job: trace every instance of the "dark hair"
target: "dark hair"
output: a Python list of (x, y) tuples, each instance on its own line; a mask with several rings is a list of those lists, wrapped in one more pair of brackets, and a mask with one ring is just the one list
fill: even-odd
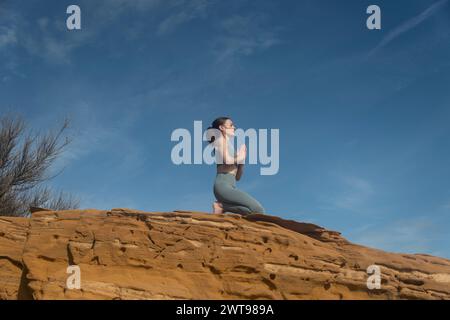
[[(207, 130), (211, 129), (215, 129), (220, 130), (219, 128), (222, 124), (223, 126), (227, 120), (231, 120), (231, 118), (227, 117), (218, 117), (220, 118), (216, 118), (212, 123), (211, 126), (207, 128)], [(209, 143), (210, 143), (214, 142), (215, 138), (215, 136), (211, 134), (209, 136)]]

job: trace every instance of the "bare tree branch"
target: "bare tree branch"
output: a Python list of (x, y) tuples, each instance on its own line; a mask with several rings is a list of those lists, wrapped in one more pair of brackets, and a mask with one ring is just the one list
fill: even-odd
[(35, 135), (25, 132), (26, 128), (25, 122), (19, 117), (3, 116), (0, 120), (0, 215), (26, 215), (30, 206), (45, 206), (51, 209), (59, 210), (75, 208), (80, 204), (77, 200), (61, 191), (58, 195), (53, 195), (48, 188), (40, 187), (42, 183), (51, 179), (60, 174), (62, 170), (55, 175), (49, 177), (48, 172), (51, 166), (64, 150), (71, 140), (63, 135), (69, 126), (69, 120), (65, 119), (63, 124), (57, 133), (50, 132), (45, 135)]

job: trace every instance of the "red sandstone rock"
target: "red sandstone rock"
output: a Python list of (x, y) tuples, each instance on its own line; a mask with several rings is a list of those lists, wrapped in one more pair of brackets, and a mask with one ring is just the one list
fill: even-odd
[[(266, 215), (243, 216), (231, 214), (217, 215), (199, 212), (180, 211), (170, 212), (146, 212), (129, 209), (89, 210), (44, 211), (35, 210), (31, 218), (0, 217), (0, 299), (450, 299), (450, 261), (442, 258), (420, 255), (388, 253), (350, 243), (337, 232), (327, 230), (318, 226)], [(366, 282), (368, 277), (366, 268), (374, 264), (381, 267), (381, 289), (368, 290)], [(81, 273), (81, 289), (66, 288), (67, 265), (79, 265)]]

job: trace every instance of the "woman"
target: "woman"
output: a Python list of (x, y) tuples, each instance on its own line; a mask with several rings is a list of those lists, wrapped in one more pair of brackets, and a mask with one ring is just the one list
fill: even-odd
[(245, 215), (252, 213), (264, 213), (265, 211), (259, 202), (248, 194), (236, 188), (236, 181), (239, 181), (242, 177), (247, 150), (244, 143), (236, 154), (230, 149), (235, 132), (235, 127), (232, 120), (227, 117), (220, 117), (213, 121), (212, 126), (207, 129), (217, 129), (221, 133), (216, 140), (213, 135), (209, 142), (214, 144), (217, 155), (221, 160), (217, 162), (217, 172), (214, 184), (214, 194), (217, 200), (213, 205), (213, 213), (219, 213), (230, 212)]

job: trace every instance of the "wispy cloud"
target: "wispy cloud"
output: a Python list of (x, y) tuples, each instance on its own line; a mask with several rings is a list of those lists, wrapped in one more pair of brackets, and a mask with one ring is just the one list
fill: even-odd
[(429, 217), (419, 217), (421, 216), (408, 219), (399, 219), (380, 225), (371, 225), (370, 228), (363, 228), (355, 232), (351, 240), (360, 244), (385, 250), (398, 252), (417, 253), (425, 253), (437, 255), (439, 253), (432, 250), (433, 246), (432, 243), (440, 233), (436, 231), (439, 228), (435, 221), (429, 219)]
[[(134, 1), (126, 0), (101, 0), (95, 2), (95, 12), (97, 24), (107, 24), (119, 17), (121, 15), (130, 10), (137, 11), (145, 11), (157, 8), (159, 6), (168, 0), (132, 0)], [(89, 4), (93, 1), (87, 0), (83, 0), (82, 7), (90, 7)]]
[(270, 28), (266, 25), (267, 21), (267, 16), (260, 14), (254, 14), (246, 16), (235, 15), (226, 19), (220, 23), (219, 29), (223, 32), (217, 39), (215, 43), (215, 50), (217, 58), (217, 62), (223, 62), (224, 60), (240, 56), (248, 56), (260, 51), (267, 49), (281, 42), (278, 34), (281, 29), (270, 25)]
[[(131, 110), (118, 121), (111, 122), (106, 121), (99, 108), (85, 102), (80, 102), (72, 108), (77, 112), (68, 115), (71, 122), (71, 126), (68, 133), (72, 140), (60, 157), (58, 157), (52, 169), (55, 173), (64, 168), (72, 166), (76, 163), (80, 164), (90, 156), (107, 154), (112, 158), (117, 159), (117, 165), (114, 167), (115, 173), (126, 172), (128, 177), (132, 177), (140, 171), (148, 159), (145, 147), (128, 135), (129, 130), (134, 126), (138, 117), (136, 112)], [(52, 123), (52, 119), (49, 118), (40, 120), (43, 122)]]
[(0, 26), (0, 50), (3, 47), (17, 43), (17, 38), (16, 33), (14, 29), (2, 26)]
[(346, 177), (344, 181), (347, 187), (346, 191), (338, 198), (336, 199), (335, 204), (337, 206), (344, 209), (353, 209), (359, 205), (363, 203), (374, 193), (372, 185), (368, 181), (361, 178), (355, 177)]
[(194, 0), (186, 3), (184, 1), (180, 3), (175, 3), (174, 7), (172, 10), (176, 13), (171, 14), (160, 23), (157, 30), (157, 35), (165, 35), (174, 31), (178, 27), (183, 24), (195, 19), (200, 18), (205, 18), (207, 15), (207, 10), (214, 2), (210, 0)]
[(381, 41), (369, 54), (369, 57), (377, 52), (377, 51), (386, 46), (395, 39), (414, 28), (429, 18), (437, 12), (441, 8), (448, 3), (448, 0), (440, 0), (429, 7), (418, 15), (406, 21), (402, 24), (393, 30), (388, 33)]
[(39, 37), (25, 36), (26, 32), (22, 32), (21, 45), (31, 54), (42, 58), (48, 62), (62, 64), (70, 63), (71, 59), (71, 55), (74, 50), (82, 46), (88, 39), (92, 37), (92, 33), (88, 32), (81, 32), (73, 36), (57, 36), (58, 30), (47, 23), (48, 19), (46, 18), (40, 18), (38, 23), (41, 33)]
[(29, 21), (23, 16), (15, 12), (11, 9), (7, 9), (13, 19), (7, 21), (6, 26), (0, 27), (0, 50), (4, 49), (8, 56), (7, 63), (14, 61), (15, 53), (14, 49), (23, 49), (30, 55), (42, 58), (48, 62), (62, 64), (70, 63), (70, 56), (73, 51), (81, 46), (94, 35), (91, 31), (69, 32), (63, 28), (66, 26), (60, 20), (51, 22), (50, 17), (41, 17), (35, 20)]
[[(71, 63), (72, 55), (75, 50), (84, 46), (90, 43), (97, 43), (102, 32), (109, 29), (110, 25), (123, 14), (130, 11), (138, 12), (143, 11), (147, 11), (157, 7), (162, 2), (159, 0), (136, 0), (132, 1), (120, 0), (105, 0), (97, 2), (94, 7), (91, 1), (81, 1), (80, 5), (82, 9), (82, 30), (70, 31), (66, 29), (65, 19), (55, 19), (51, 16), (43, 16), (36, 19), (30, 19), (24, 16), (20, 11), (13, 8), (4, 8), (0, 12), (0, 16), (3, 26), (0, 26), (0, 50), (5, 49), (14, 49), (18, 48), (23, 49), (29, 54), (33, 56), (39, 57), (50, 63), (57, 64), (66, 64)], [(83, 13), (90, 10), (91, 20), (96, 21), (89, 28), (83, 27), (84, 17)]]
[(370, 199), (375, 193), (374, 187), (372, 183), (366, 179), (352, 175), (345, 175), (341, 176), (338, 176), (337, 180), (338, 184), (338, 192), (334, 195), (328, 196), (324, 199), (322, 199), (325, 203), (324, 209), (328, 210), (343, 209), (352, 212), (358, 211), (360, 213)]
[(212, 62), (210, 68), (210, 80), (217, 84), (221, 84), (226, 83), (239, 67), (242, 63), (242, 59), (265, 51), (276, 45), (282, 43), (280, 35), (283, 28), (269, 23), (269, 17), (265, 14), (253, 13), (245, 15), (236, 14), (226, 18), (217, 24), (217, 33), (212, 42), (210, 51), (212, 58)]

